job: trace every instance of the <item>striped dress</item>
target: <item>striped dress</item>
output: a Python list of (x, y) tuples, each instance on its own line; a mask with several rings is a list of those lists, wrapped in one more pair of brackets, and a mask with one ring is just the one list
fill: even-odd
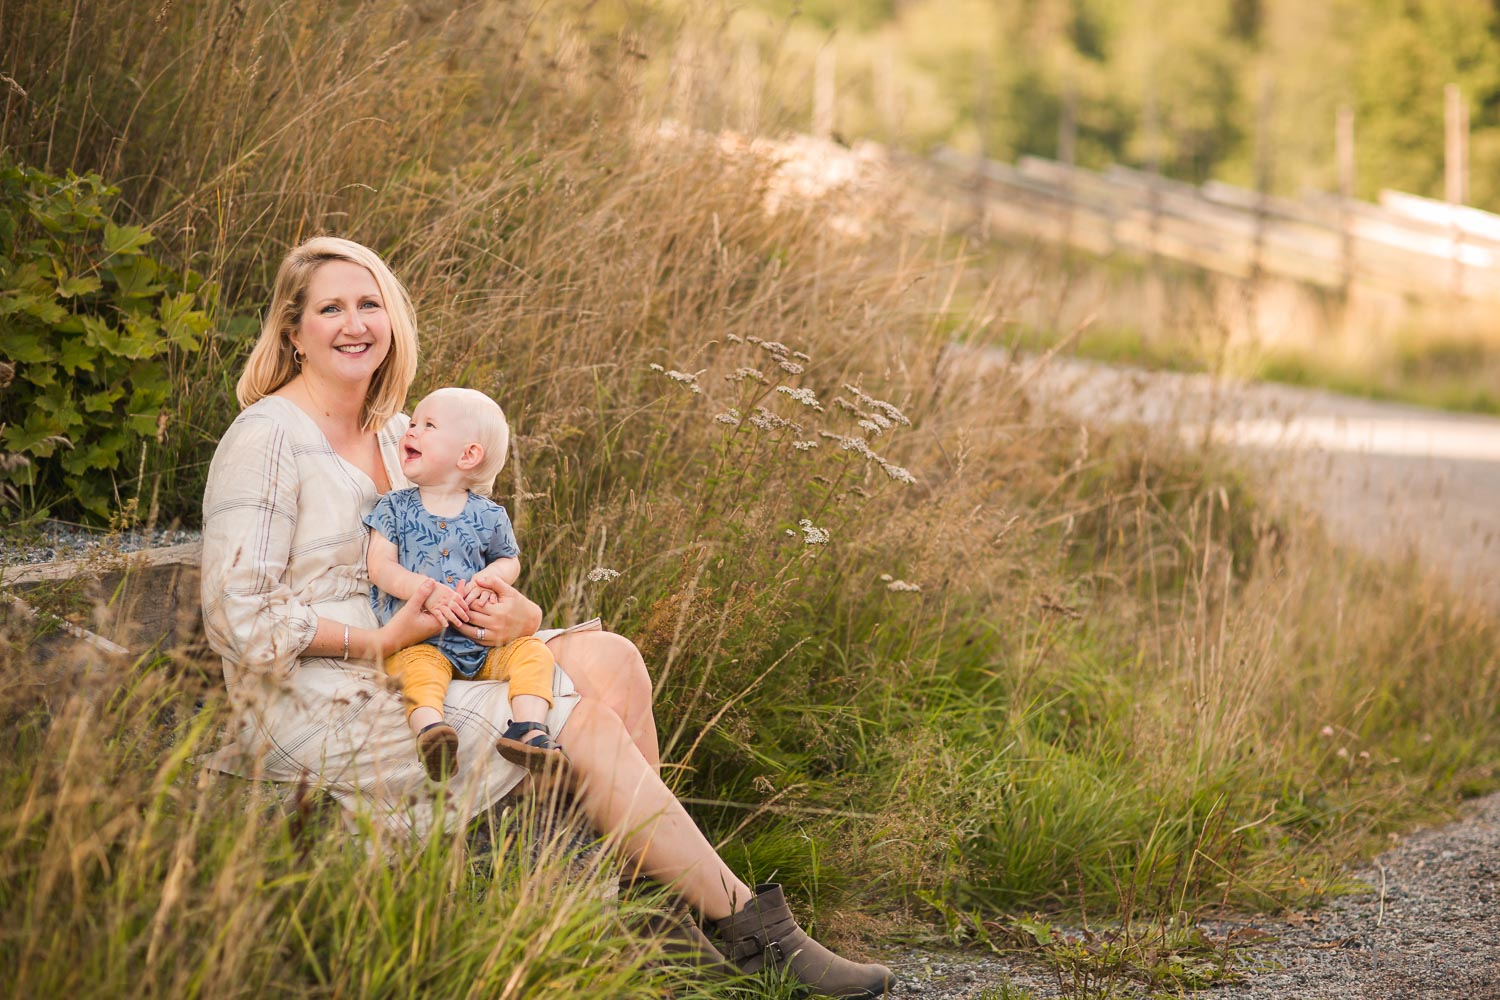
[[(459, 734), (459, 765), (440, 806), (416, 752), (401, 697), (375, 662), (300, 655), (314, 636), (319, 616), (368, 630), (376, 627), (366, 566), (367, 530), (362, 522), (379, 498), (374, 484), (362, 470), (338, 456), (312, 418), (288, 400), (270, 395), (242, 411), (221, 439), (211, 466), (204, 498), (202, 604), (208, 642), (223, 657), (225, 681), (234, 714), (232, 740), (206, 761), (213, 770), (282, 782), (307, 782), (330, 791), (350, 812), (365, 813), (379, 830), (402, 837), (467, 821), (511, 790), (525, 772), (497, 755), (492, 746), (509, 717), (508, 683), (455, 680), (446, 693), (445, 716)], [(406, 486), (396, 449), (409, 418), (397, 414), (378, 435), (384, 467), (394, 488)], [(554, 705), (545, 722), (558, 733), (578, 699), (570, 679), (558, 668), (554, 682)], [(571, 630), (600, 627), (596, 619)], [(537, 633), (545, 640), (562, 630)]]

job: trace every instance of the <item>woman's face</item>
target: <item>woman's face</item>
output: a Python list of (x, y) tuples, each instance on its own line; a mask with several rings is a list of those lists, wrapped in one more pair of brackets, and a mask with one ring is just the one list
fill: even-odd
[(392, 341), (390, 320), (374, 276), (362, 266), (348, 261), (334, 260), (323, 264), (313, 273), (308, 285), (306, 305), (299, 319), (297, 330), (290, 337), (293, 346), (305, 355), (301, 363), (302, 372), (321, 381), (358, 387), (363, 391), (390, 352)]

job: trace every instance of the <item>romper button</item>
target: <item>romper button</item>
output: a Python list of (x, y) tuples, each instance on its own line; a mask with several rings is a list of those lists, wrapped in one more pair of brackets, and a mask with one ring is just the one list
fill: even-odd
[(439, 521), (438, 526), (442, 529), (446, 529), (446, 521)]
[(449, 556), (449, 550), (445, 548), (441, 550), (441, 555), (445, 557)]

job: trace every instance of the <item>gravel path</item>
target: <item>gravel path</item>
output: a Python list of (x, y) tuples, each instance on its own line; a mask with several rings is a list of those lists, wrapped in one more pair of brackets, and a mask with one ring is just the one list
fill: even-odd
[(150, 532), (132, 531), (109, 535), (105, 531), (48, 521), (35, 536), (28, 537), (23, 544), (0, 538), (0, 566), (20, 566), (86, 559), (102, 552), (131, 552), (192, 542), (200, 538), (200, 532), (175, 529), (158, 529)]
[[(1383, 559), (1415, 555), (1422, 564), (1446, 576), (1463, 593), (1500, 612), (1500, 418), (1435, 411), (1412, 406), (1347, 397), (1325, 391), (1271, 384), (1230, 382), (1207, 375), (1148, 371), (1069, 358), (1054, 358), (1043, 365), (1025, 357), (1015, 363), (1033, 398), (1075, 418), (1100, 423), (1139, 422), (1195, 444), (1208, 440), (1234, 451), (1272, 497), (1317, 511), (1332, 538)], [(1003, 351), (990, 356), (999, 363), (1012, 363)]]
[[(1267, 945), (1241, 953), (1241, 967), (1258, 968), (1241, 984), (1211, 988), (1197, 995), (1239, 1000), (1500, 1000), (1500, 793), (1475, 802), (1462, 821), (1416, 833), (1353, 875), (1368, 891), (1342, 897), (1312, 914), (1286, 921), (1253, 920), (1239, 926), (1269, 933), (1272, 939)], [(902, 979), (896, 996), (922, 996), (942, 1000), (999, 1000), (1004, 983), (1042, 998), (1080, 996), (1060, 989), (1055, 976), (1033, 961), (975, 952), (932, 953), (914, 950), (893, 956), (893, 968)], [(1126, 985), (1117, 988), (1116, 997), (1149, 996), (1149, 992)], [(1222, 923), (1209, 930), (1222, 935), (1226, 928)]]

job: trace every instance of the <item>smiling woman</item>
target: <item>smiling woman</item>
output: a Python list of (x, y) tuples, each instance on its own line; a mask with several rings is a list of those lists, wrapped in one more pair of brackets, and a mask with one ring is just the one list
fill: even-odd
[(378, 257), (360, 245), (340, 240), (316, 238), (287, 256), (280, 267), (266, 325), (275, 332), (257, 342), (236, 389), (241, 406), (248, 406), (274, 392), (298, 405), (319, 427), (336, 453), (366, 475), (383, 492), (391, 488), (372, 432), (396, 415), (417, 367), (417, 345), (412, 306), (404, 288)]
[[(411, 422), (398, 412), (414, 374), (417, 344), (411, 304), (396, 278), (372, 251), (347, 241), (320, 237), (294, 249), (280, 268), (263, 331), (237, 389), (244, 408), (218, 444), (204, 497), (202, 595), (207, 638), (224, 659), (224, 679), (237, 715), (237, 741), (216, 754), (210, 766), (240, 774), (320, 786), (395, 839), (463, 824), (513, 788), (526, 772), (500, 749), (511, 687), (507, 681), (452, 679), (441, 697), (441, 715), (451, 732), (438, 775), (446, 778), (446, 795), (438, 795), (410, 739), (404, 702), (381, 667), (386, 655), (432, 637), (443, 625), (422, 608), (436, 584), (425, 578), (382, 625), (371, 604), (365, 523), (383, 494), (409, 486), (397, 449)], [(862, 998), (886, 993), (894, 980), (884, 966), (847, 962), (808, 938), (792, 917), (778, 885), (751, 888), (730, 870), (661, 779), (645, 667), (632, 643), (599, 630), (598, 623), (538, 633), (539, 608), (497, 577), (492, 601), (467, 606), (467, 620), (451, 626), (481, 646), (496, 647), (535, 634), (556, 658), (543, 725), (566, 746), (571, 763), (563, 776), (592, 823), (640, 872), (670, 886), (718, 930), (723, 955), (692, 922), (676, 929), (688, 952), (709, 967), (753, 972), (776, 967), (826, 995)]]

